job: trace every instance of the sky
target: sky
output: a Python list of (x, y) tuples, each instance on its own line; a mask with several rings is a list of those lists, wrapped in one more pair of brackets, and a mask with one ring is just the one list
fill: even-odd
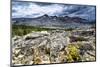
[(16, 1), (12, 1), (12, 18), (35, 18), (43, 15), (46, 14), (50, 16), (67, 16), (74, 17), (78, 17), (89, 20), (92, 21), (90, 20), (95, 20), (95, 12), (96, 14), (95, 8), (96, 10), (95, 6), (87, 5), (77, 5), (67, 4), (63, 4), (49, 3), (34, 2), (30, 2)]

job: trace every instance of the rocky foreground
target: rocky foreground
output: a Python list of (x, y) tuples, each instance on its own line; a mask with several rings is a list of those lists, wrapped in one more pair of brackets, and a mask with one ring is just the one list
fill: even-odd
[[(33, 32), (28, 34), (24, 36), (14, 36), (12, 39), (12, 61), (13, 65), (25, 65), (40, 64), (44, 64), (57, 63), (61, 63), (76, 62), (91, 61), (95, 61), (95, 36), (93, 36), (94, 34), (92, 33), (95, 33), (90, 31), (90, 34), (88, 35), (89, 32), (85, 32), (85, 37), (84, 35), (81, 33), (72, 32), (67, 32), (63, 30), (53, 30), (51, 31), (43, 31), (37, 32), (33, 31)], [(81, 34), (83, 35), (82, 36), (84, 36), (84, 38), (83, 39), (78, 37), (79, 35), (81, 36)]]

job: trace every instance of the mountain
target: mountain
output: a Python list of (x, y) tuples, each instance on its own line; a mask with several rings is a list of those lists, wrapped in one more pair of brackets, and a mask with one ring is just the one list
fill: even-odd
[[(31, 26), (41, 26), (41, 27), (69, 27), (70, 26), (70, 27), (77, 27), (78, 26), (78, 27), (85, 24), (91, 24), (91, 22), (89, 22), (88, 20), (79, 17), (69, 17), (70, 16), (58, 17), (58, 16), (48, 16), (46, 13), (45, 15), (36, 18), (12, 18), (12, 24), (17, 24), (17, 25), (31, 25)], [(93, 23), (93, 22), (92, 23)]]

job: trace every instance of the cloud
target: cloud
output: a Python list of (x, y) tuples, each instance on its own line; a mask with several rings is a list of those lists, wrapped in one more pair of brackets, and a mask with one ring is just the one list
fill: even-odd
[(84, 7), (86, 8), (82, 9), (68, 15), (71, 17), (76, 16), (74, 17), (79, 17), (90, 20), (95, 20), (97, 18), (95, 16), (96, 12), (96, 8), (92, 6), (88, 6), (90, 7)]
[(41, 16), (45, 14), (47, 14), (51, 16), (56, 16), (54, 15), (59, 16), (67, 16), (65, 15), (69, 16), (74, 17), (74, 16), (84, 18), (89, 20), (93, 19), (91, 20), (95, 20), (95, 13), (96, 13), (95, 8), (96, 7), (92, 6), (87, 5), (89, 6), (85, 5), (72, 5), (58, 4), (47, 3), (43, 3), (37, 2), (38, 3), (34, 2), (24, 2), (20, 1), (22, 2), (18, 1), (13, 1), (12, 4), (12, 18), (17, 18), (24, 17), (28, 18), (26, 17), (31, 18), (33, 18)]
[(45, 6), (41, 6), (36, 4), (37, 3), (25, 3), (27, 2), (23, 3), (25, 2), (21, 3), (18, 3), (17, 1), (16, 5), (14, 1), (13, 3), (12, 10), (13, 11), (12, 16), (13, 17), (25, 17), (29, 16), (32, 17), (36, 17), (46, 14), (50, 15), (54, 15), (62, 13), (64, 9), (63, 8), (64, 5), (53, 4)]

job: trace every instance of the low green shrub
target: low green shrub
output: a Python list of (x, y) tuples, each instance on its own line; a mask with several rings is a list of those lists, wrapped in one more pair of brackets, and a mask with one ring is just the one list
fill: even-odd
[(55, 30), (53, 29), (47, 28), (43, 28), (31, 26), (19, 25), (12, 25), (12, 36), (16, 35), (21, 36), (25, 35), (33, 31), (42, 31)]

